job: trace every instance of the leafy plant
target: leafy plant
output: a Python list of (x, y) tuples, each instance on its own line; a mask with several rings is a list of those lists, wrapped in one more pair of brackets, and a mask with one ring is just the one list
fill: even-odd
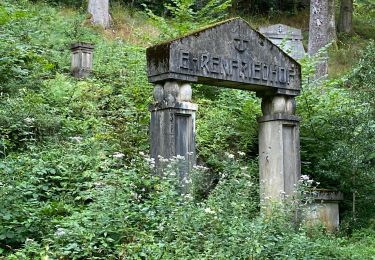
[(226, 12), (231, 5), (231, 1), (227, 0), (210, 0), (202, 7), (195, 10), (194, 6), (199, 2), (195, 0), (171, 0), (172, 4), (166, 4), (165, 7), (170, 13), (172, 19), (168, 19), (168, 20), (161, 16), (155, 15), (151, 10), (146, 8), (147, 13), (154, 22), (156, 26), (160, 28), (161, 32), (160, 39), (163, 40), (176, 37), (196, 29), (202, 26), (222, 19), (226, 16)]

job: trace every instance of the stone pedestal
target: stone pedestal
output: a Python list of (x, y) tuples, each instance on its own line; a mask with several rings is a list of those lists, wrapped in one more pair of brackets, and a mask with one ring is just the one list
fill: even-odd
[(94, 45), (87, 43), (82, 42), (78, 42), (71, 45), (72, 56), (72, 60), (71, 67), (72, 73), (75, 78), (87, 78), (92, 70)]
[(295, 114), (295, 110), (296, 104), (293, 96), (277, 95), (263, 97), (262, 104), (262, 108), (263, 116), (258, 119), (259, 125), (259, 160), (261, 203), (276, 202), (280, 202), (288, 196), (292, 195), (294, 189), (300, 176), (299, 125), (299, 119)]
[(182, 187), (186, 186), (184, 182), (187, 178), (187, 175), (192, 166), (196, 164), (195, 141), (195, 114), (197, 110), (197, 104), (191, 103), (192, 93), (191, 85), (187, 83), (182, 83), (174, 81), (166, 81), (163, 85), (157, 84), (154, 89), (154, 97), (155, 103), (150, 107), (151, 117), (150, 131), (151, 141), (151, 158), (155, 158), (156, 167), (160, 167), (163, 158), (168, 159), (179, 156), (183, 156), (185, 160), (180, 160), (180, 178), (182, 182)]
[(331, 190), (323, 189), (318, 189), (316, 194), (314, 197), (314, 202), (308, 205), (305, 215), (305, 219), (308, 225), (313, 225), (319, 223), (323, 224), (329, 232), (334, 232), (338, 231), (339, 227), (339, 202), (343, 200), (343, 194), (340, 192)]

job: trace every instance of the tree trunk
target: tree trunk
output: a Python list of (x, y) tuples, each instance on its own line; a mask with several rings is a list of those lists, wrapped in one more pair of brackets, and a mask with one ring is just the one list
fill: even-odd
[(352, 33), (353, 31), (352, 21), (353, 13), (353, 0), (341, 0), (339, 17), (338, 24), (338, 28), (337, 26), (338, 32), (348, 33)]
[(104, 27), (105, 28), (109, 28), (110, 26), (109, 4), (109, 0), (89, 0), (88, 5), (88, 11), (92, 16), (90, 21), (94, 24), (98, 24)]
[[(309, 39), (308, 46), (308, 53), (311, 55), (318, 53), (320, 49), (326, 46), (330, 43), (336, 41), (335, 11), (335, 0), (311, 0), (310, 7)], [(316, 68), (315, 78), (324, 78), (328, 73), (328, 57), (327, 53), (321, 53), (321, 60)]]

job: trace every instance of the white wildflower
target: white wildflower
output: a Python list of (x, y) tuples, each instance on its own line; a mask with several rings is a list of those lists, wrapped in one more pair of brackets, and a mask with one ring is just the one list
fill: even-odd
[(245, 156), (245, 153), (241, 151), (238, 151), (238, 154), (241, 156)]
[(206, 171), (210, 168), (208, 168), (204, 166), (199, 165), (195, 165), (194, 164), (193, 169), (198, 170)]
[(112, 156), (115, 158), (121, 159), (122, 158), (125, 156), (124, 154), (119, 152), (115, 152)]
[(29, 244), (34, 242), (34, 239), (26, 238), (25, 243), (25, 244)]
[(62, 228), (58, 228), (55, 233), (56, 236), (62, 236), (66, 234), (65, 230)]
[(215, 214), (215, 211), (214, 211), (209, 208), (205, 208), (204, 211), (206, 213), (211, 214)]
[(193, 200), (193, 196), (190, 194), (189, 193), (181, 195), (184, 196), (185, 199), (189, 200)]
[(176, 159), (181, 160), (185, 160), (185, 157), (181, 155), (177, 155), (176, 158)]
[(147, 163), (154, 164), (155, 164), (155, 160), (156, 159), (152, 158), (145, 157), (144, 159)]
[(188, 184), (192, 183), (192, 180), (190, 178), (184, 177), (183, 179), (183, 183)]
[(168, 176), (176, 176), (176, 172), (172, 171), (166, 174), (170, 175)]
[(83, 138), (79, 136), (74, 136), (76, 137), (70, 137), (71, 140), (79, 143), (83, 140)]
[(93, 183), (95, 187), (102, 187), (106, 185), (102, 182), (95, 182)]
[(28, 124), (32, 124), (35, 120), (35, 118), (32, 118), (28, 117), (24, 119), (24, 122)]
[(230, 153), (227, 153), (226, 151), (225, 155), (230, 159), (234, 159), (234, 155)]

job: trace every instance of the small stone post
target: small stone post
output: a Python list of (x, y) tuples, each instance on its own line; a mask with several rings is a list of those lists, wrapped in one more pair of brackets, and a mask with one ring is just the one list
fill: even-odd
[(299, 127), (299, 119), (295, 114), (296, 104), (293, 96), (279, 95), (274, 96), (265, 96), (262, 100), (262, 108), (263, 116), (258, 119), (259, 125), (259, 159), (260, 185), (261, 201), (264, 205), (270, 202), (280, 202), (287, 196), (291, 196), (300, 176)]
[(77, 78), (87, 78), (92, 70), (93, 56), (94, 45), (92, 44), (81, 42), (71, 44), (72, 58), (71, 68), (73, 76)]
[(191, 102), (192, 96), (191, 84), (174, 81), (167, 81), (163, 84), (156, 84), (154, 90), (154, 104), (150, 107), (151, 117), (150, 129), (151, 143), (151, 158), (155, 158), (156, 167), (161, 166), (161, 158), (169, 159), (175, 156), (183, 156), (186, 162), (180, 164), (180, 179), (183, 193), (188, 189), (185, 181), (192, 166), (196, 164), (195, 143), (195, 114), (197, 110), (197, 105)]

